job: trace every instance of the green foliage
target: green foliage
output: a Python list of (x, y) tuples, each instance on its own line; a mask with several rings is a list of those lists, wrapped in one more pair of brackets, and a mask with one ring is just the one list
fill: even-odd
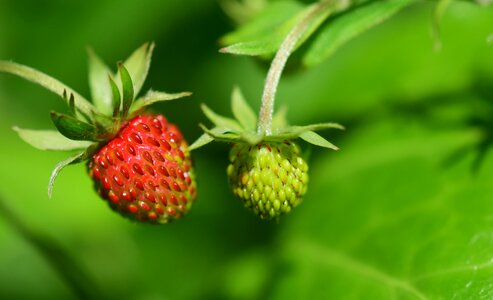
[(334, 150), (339, 150), (339, 148), (330, 142), (325, 139), (314, 131), (304, 131), (298, 136), (302, 139), (310, 144)]
[(257, 117), (255, 113), (252, 109), (247, 103), (238, 86), (233, 90), (232, 101), (232, 111), (234, 116), (245, 130), (250, 132), (255, 131), (257, 123)]
[[(273, 55), (279, 48), (281, 44), (293, 26), (301, 21), (308, 15), (312, 14), (315, 4), (305, 8), (295, 15), (289, 18), (280, 24), (278, 24), (278, 19), (284, 19), (291, 14), (291, 6), (269, 8), (271, 9), (250, 24), (243, 25), (247, 28), (241, 28), (236, 32), (224, 37), (223, 41), (233, 41), (234, 44), (221, 49), (221, 52), (240, 55), (263, 56)], [(332, 6), (332, 2), (324, 1), (330, 3), (320, 11), (317, 11), (315, 16), (306, 24), (307, 28), (297, 43), (297, 47), (301, 46), (316, 30), (329, 15), (338, 9), (339, 2), (336, 0)], [(279, 12), (283, 12), (278, 17)], [(269, 21), (264, 20), (269, 18)], [(295, 10), (293, 5), (292, 9)]]
[[(319, 64), (331, 56), (342, 46), (359, 35), (388, 19), (406, 7), (418, 1), (411, 0), (354, 1), (349, 5), (343, 0), (336, 1), (321, 12), (318, 17), (312, 20), (308, 29), (298, 43), (297, 48), (313, 36), (312, 40), (302, 54), (302, 63), (309, 67)], [(305, 9), (296, 1), (280, 1), (274, 2), (236, 30), (224, 36), (221, 41), (225, 46), (220, 52), (242, 55), (247, 55), (268, 57), (275, 53), (291, 28), (310, 11), (310, 4)], [(433, 32), (437, 45), (439, 45), (440, 35), (440, 22), (446, 8), (453, 1), (449, 0), (440, 0), (437, 4), (433, 14)]]
[(112, 114), (113, 118), (118, 116), (121, 109), (121, 97), (119, 89), (117, 85), (113, 79), (109, 75), (108, 78), (110, 84), (112, 97)]
[(309, 48), (303, 56), (303, 63), (307, 66), (312, 66), (322, 62), (333, 54), (336, 50), (349, 41), (364, 32), (381, 23), (407, 6), (415, 2), (415, 0), (382, 0), (362, 4), (342, 13), (333, 20), (329, 20), (327, 24), (320, 29)]
[(73, 140), (92, 141), (96, 141), (98, 133), (97, 128), (93, 125), (79, 120), (74, 117), (67, 115), (54, 112), (51, 112), (51, 118), (55, 126), (60, 133), (66, 137)]
[(122, 109), (121, 113), (123, 118), (126, 118), (131, 107), (133, 102), (134, 96), (134, 88), (131, 76), (123, 64), (118, 65), (118, 72), (120, 76), (122, 87)]
[(432, 31), (434, 36), (435, 42), (435, 48), (440, 50), (441, 46), (440, 25), (446, 10), (448, 7), (452, 2), (452, 0), (439, 0), (437, 3), (433, 12), (432, 27)]
[(271, 142), (282, 142), (288, 140), (293, 140), (299, 137), (313, 145), (338, 150), (338, 148), (321, 136), (315, 133), (314, 130), (333, 129), (344, 129), (344, 127), (336, 123), (329, 123), (315, 124), (303, 126), (287, 126), (287, 120), (285, 120), (285, 111), (282, 109), (280, 114), (276, 114), (275, 119), (275, 130), (272, 134), (266, 135), (257, 131), (256, 126), (257, 117), (251, 108), (243, 97), (239, 88), (235, 86), (231, 98), (231, 105), (233, 114), (235, 119), (222, 116), (214, 112), (203, 103), (201, 107), (206, 117), (216, 126), (210, 129), (201, 124), (200, 127), (206, 132), (201, 136), (190, 146), (190, 150), (194, 150), (203, 146), (213, 141), (217, 141), (231, 143), (246, 143), (252, 145), (256, 145), (262, 141)]
[(253, 19), (234, 31), (222, 37), (220, 42), (224, 45), (230, 45), (255, 41), (265, 41), (267, 44), (270, 39), (273, 44), (271, 50), (270, 50), (272, 54), (277, 48), (282, 41), (289, 31), (290, 27), (283, 24), (295, 15), (303, 10), (303, 5), (296, 1), (277, 1), (268, 4), (268, 6), (261, 10)]
[(110, 70), (104, 63), (95, 53), (92, 49), (88, 48), (89, 76), (89, 84), (93, 103), (99, 111), (106, 115), (110, 115), (113, 111), (115, 102), (111, 100), (115, 98), (115, 91), (112, 87), (108, 81), (109, 74), (111, 74)]
[[(287, 224), (280, 252), (287, 269), (273, 289), (273, 299), (311, 298), (322, 294), (329, 298), (392, 299), (393, 295), (398, 299), (464, 299), (484, 293), (491, 296), (490, 283), (486, 278), (491, 277), (491, 254), (483, 247), (491, 247), (492, 242), (487, 233), (493, 231), (493, 223), (488, 216), (492, 211), (489, 204), (489, 188), (491, 181), (491, 159), (485, 161), (481, 172), (472, 175), (469, 168), (474, 156), (468, 155), (462, 159), (443, 164), (456, 148), (479, 141), (480, 136), (476, 130), (447, 129), (432, 131), (424, 125), (411, 124), (409, 119), (387, 117), (384, 121), (360, 129), (345, 143), (344, 148), (337, 156), (325, 155), (312, 170), (312, 189), (306, 197), (305, 209)], [(316, 197), (327, 192), (326, 200)], [(331, 282), (325, 286), (321, 282)]]
[(147, 77), (149, 70), (154, 47), (154, 43), (145, 43), (132, 54), (123, 64), (128, 71), (128, 75), (133, 81), (132, 89), (134, 93), (131, 94), (136, 96), (140, 92), (143, 85)]
[(13, 128), (25, 142), (38, 149), (43, 150), (66, 151), (81, 149), (87, 148), (91, 143), (86, 141), (78, 141), (70, 139), (64, 136), (57, 131), (53, 130), (35, 130), (23, 129), (16, 127)]
[(180, 99), (186, 97), (193, 95), (189, 92), (173, 93), (173, 94), (157, 91), (149, 90), (144, 96), (134, 101), (134, 102), (131, 108), (131, 112), (135, 112), (144, 107), (151, 105), (155, 103), (168, 101)]

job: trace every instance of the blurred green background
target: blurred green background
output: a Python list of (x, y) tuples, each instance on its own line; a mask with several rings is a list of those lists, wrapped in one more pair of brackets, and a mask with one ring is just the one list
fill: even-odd
[[(277, 224), (260, 221), (243, 208), (228, 189), (225, 171), (229, 146), (221, 144), (210, 145), (193, 153), (198, 179), (198, 198), (190, 214), (173, 224), (157, 226), (134, 224), (112, 212), (93, 190), (84, 165), (68, 167), (57, 180), (52, 200), (47, 197), (47, 183), (52, 168), (68, 154), (37, 151), (20, 140), (10, 127), (51, 128), (49, 110), (65, 111), (65, 106), (55, 95), (14, 76), (0, 74), (0, 196), (2, 200), (0, 219), (0, 299), (69, 299), (77, 297), (66, 276), (62, 276), (46, 256), (60, 247), (78, 263), (101, 291), (90, 297), (124, 299), (493, 299), (493, 157), (488, 153), (493, 142), (493, 44), (487, 40), (493, 33), (493, 9), (458, 0), (449, 7), (443, 21), (443, 50), (434, 52), (429, 23), (434, 1), (417, 2), (387, 22), (350, 42), (324, 63), (312, 69), (284, 75), (276, 103), (288, 105), (290, 122), (299, 125), (333, 120), (347, 126), (346, 133), (323, 133), (342, 149), (338, 153), (314, 148), (310, 160), (310, 186), (304, 203)], [(190, 143), (200, 135), (198, 122), (209, 124), (198, 108), (202, 102), (220, 113), (229, 115), (229, 97), (234, 84), (240, 86), (251, 105), (258, 109), (266, 67), (254, 59), (218, 54), (218, 38), (235, 27), (215, 0), (164, 1), (124, 1), (0, 0), (0, 59), (10, 59), (42, 70), (88, 96), (86, 46), (92, 46), (109, 65), (121, 60), (146, 41), (157, 42), (152, 66), (145, 87), (169, 92), (194, 91), (190, 99), (153, 106), (181, 127)], [(50, 237), (25, 238), (24, 228)], [(40, 239), (52, 247), (40, 252)]]

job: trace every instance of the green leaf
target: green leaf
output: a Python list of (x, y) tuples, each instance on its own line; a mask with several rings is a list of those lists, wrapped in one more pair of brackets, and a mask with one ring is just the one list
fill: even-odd
[(81, 121), (73, 117), (55, 112), (51, 112), (51, 118), (55, 126), (61, 134), (70, 139), (76, 140), (96, 141), (97, 130), (95, 126), (91, 124)]
[(189, 146), (189, 150), (192, 151), (197, 149), (210, 143), (214, 141), (214, 138), (210, 135), (206, 133), (203, 133), (196, 141)]
[[(216, 127), (208, 131), (211, 133), (205, 133), (200, 136), (194, 143), (189, 146), (189, 150), (191, 151), (199, 148), (208, 144), (213, 141), (214, 141), (214, 136), (220, 135), (230, 131), (230, 129), (229, 128), (221, 127)], [(203, 125), (200, 127), (204, 128)]]
[(93, 116), (95, 109), (90, 102), (66, 85), (56, 79), (37, 70), (17, 63), (5, 61), (0, 61), (0, 72), (10, 73), (37, 84), (53, 92), (61, 97), (68, 103), (69, 99), (65, 96), (71, 93), (74, 97), (75, 107), (87, 116)]
[(347, 42), (360, 34), (381, 23), (407, 6), (415, 2), (415, 0), (383, 0), (379, 1), (373, 1), (366, 3), (356, 8), (343, 13), (338, 17), (329, 22), (322, 27), (307, 51), (304, 55), (303, 62), (306, 66), (312, 66), (317, 64), (328, 58), (339, 48)]
[[(265, 39), (271, 36), (273, 32), (279, 31), (283, 24), (299, 12), (305, 7), (296, 1), (278, 1), (269, 4), (250, 21), (236, 30), (226, 35), (221, 38), (221, 44), (228, 45), (248, 41), (252, 41)], [(286, 34), (289, 29), (282, 29), (283, 33)]]
[(18, 133), (19, 137), (27, 143), (36, 148), (42, 150), (67, 151), (71, 150), (84, 149), (90, 146), (92, 142), (82, 141), (77, 141), (69, 139), (64, 136), (57, 131), (51, 130), (37, 130), (23, 129), (16, 127), (12, 128)]
[(248, 42), (242, 42), (231, 45), (220, 49), (220, 53), (225, 53), (238, 55), (255, 56), (263, 55), (272, 54), (278, 49), (282, 42), (282, 38), (278, 37), (279, 38), (268, 38), (260, 40)]
[(119, 114), (121, 107), (121, 97), (119, 89), (117, 85), (114, 81), (110, 75), (108, 75), (108, 80), (110, 84), (112, 95), (112, 106), (113, 114), (112, 112), (113, 117), (117, 117)]
[(242, 131), (242, 129), (238, 122), (236, 120), (218, 115), (209, 108), (204, 104), (202, 104), (201, 107), (202, 110), (206, 116), (215, 126), (220, 127), (225, 127), (235, 131)]
[(137, 99), (131, 107), (131, 111), (136, 111), (144, 107), (152, 104), (158, 102), (162, 102), (174, 100), (190, 96), (193, 94), (190, 92), (173, 93), (173, 94), (157, 91), (149, 90), (144, 97)]
[(308, 131), (316, 131), (328, 129), (335, 129), (344, 130), (345, 128), (341, 125), (337, 123), (318, 123), (320, 124), (315, 124), (303, 126), (293, 126), (287, 127), (279, 131), (280, 134), (287, 133), (292, 133), (296, 135), (300, 135), (302, 133)]
[(51, 198), (54, 184), (55, 180), (58, 176), (61, 170), (67, 166), (73, 164), (80, 162), (86, 157), (86, 153), (85, 151), (77, 154), (69, 158), (58, 163), (52, 172), (49, 182), (48, 187), (48, 194), (49, 198)]
[(128, 71), (133, 82), (133, 90), (135, 95), (138, 95), (147, 77), (149, 71), (152, 55), (155, 45), (154, 43), (145, 43), (132, 54), (124, 63), (125, 66)]
[(250, 56), (264, 55), (262, 56), (273, 54), (278, 50), (283, 41), (294, 26), (304, 20), (309, 14), (311, 16), (302, 35), (297, 41), (296, 48), (302, 45), (316, 30), (330, 14), (339, 8), (338, 6), (339, 2), (334, 2), (333, 4), (324, 6), (323, 9), (315, 11), (314, 9), (316, 4), (307, 7), (301, 12), (283, 24), (276, 30), (272, 30), (263, 36), (259, 36), (255, 39), (248, 39), (242, 40), (232, 45), (222, 48), (219, 52), (241, 55), (252, 55)]
[(436, 5), (433, 12), (432, 23), (432, 29), (433, 37), (435, 41), (435, 49), (437, 50), (441, 49), (442, 45), (441, 44), (441, 29), (440, 31), (441, 23), (442, 19), (445, 12), (448, 7), (452, 2), (452, 0), (439, 0)]
[(72, 94), (70, 94), (69, 101), (69, 107), (70, 113), (74, 116), (76, 116), (77, 111), (76, 111), (74, 95)]
[(287, 118), (287, 114), (288, 108), (284, 105), (279, 108), (277, 112), (274, 113), (272, 120), (272, 129), (275, 133), (279, 131), (288, 126)]
[(108, 81), (108, 74), (111, 74), (111, 71), (99, 57), (95, 53), (90, 47), (87, 52), (88, 52), (89, 64), (89, 83), (92, 99), (94, 104), (99, 111), (106, 115), (111, 115), (113, 111), (112, 94), (112, 90), (109, 82)]
[(232, 108), (233, 114), (242, 126), (242, 127), (248, 131), (254, 131), (256, 127), (257, 123), (257, 119), (256, 115), (252, 109), (248, 104), (244, 98), (239, 87), (235, 87), (233, 91), (232, 98)]
[(328, 148), (334, 150), (339, 150), (339, 148), (328, 141), (313, 131), (304, 131), (298, 136), (302, 139), (311, 144), (322, 147)]
[(262, 141), (264, 136), (256, 133), (257, 132), (241, 132), (240, 136), (242, 140), (246, 142), (251, 145), (256, 145)]
[(122, 117), (125, 118), (128, 114), (129, 110), (132, 105), (134, 97), (134, 88), (133, 86), (131, 77), (125, 66), (123, 64), (119, 64), (118, 68), (120, 76), (122, 87)]
[(266, 5), (267, 0), (245, 0), (241, 1), (233, 0), (220, 0), (219, 3), (226, 14), (237, 23), (240, 24), (244, 23), (249, 20), (253, 17), (258, 14), (258, 12), (262, 10)]
[(226, 128), (229, 129), (224, 133), (220, 133), (220, 130), (217, 131), (208, 129), (204, 125), (200, 124), (199, 125), (202, 130), (212, 137), (216, 141), (232, 143), (235, 143), (241, 140), (239, 135), (237, 133), (231, 132), (230, 133), (230, 128)]
[[(493, 171), (493, 156), (488, 156), (479, 172), (471, 173), (471, 165), (474, 160), (474, 145), (482, 139), (479, 131), (456, 127), (436, 129), (417, 124), (410, 126), (409, 119), (389, 122), (388, 118), (378, 124), (368, 124), (346, 140), (345, 151), (336, 154), (327, 152), (312, 165), (310, 187), (302, 205), (287, 219), (282, 220), (281, 236), (283, 241), (278, 247), (281, 265), (290, 267), (268, 283), (271, 292), (265, 297), (271, 299), (311, 299), (321, 295), (328, 299), (475, 299), (483, 293), (487, 299), (493, 294), (489, 286), (493, 273), (491, 254), (493, 228), (491, 198)], [(450, 165), (444, 166), (444, 160), (464, 146), (472, 146), (465, 156), (453, 160)]]
[(304, 133), (312, 131), (317, 131), (327, 129), (338, 129), (342, 130), (346, 129), (341, 125), (336, 123), (318, 123), (320, 124), (315, 124), (303, 126), (290, 126), (282, 128), (275, 130), (273, 135), (267, 136), (264, 139), (267, 141), (281, 141), (286, 140), (295, 139), (299, 137)]

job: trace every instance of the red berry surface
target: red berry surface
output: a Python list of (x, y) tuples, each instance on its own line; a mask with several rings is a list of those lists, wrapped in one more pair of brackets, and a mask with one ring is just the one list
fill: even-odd
[(131, 219), (153, 223), (165, 223), (181, 217), (190, 209), (196, 195), (196, 188), (191, 159), (187, 144), (178, 128), (174, 125), (168, 122), (164, 116), (143, 115), (135, 117), (123, 126), (114, 138), (99, 149), (89, 162), (89, 173), (95, 183), (96, 188), (103, 198), (107, 200), (112, 209)]

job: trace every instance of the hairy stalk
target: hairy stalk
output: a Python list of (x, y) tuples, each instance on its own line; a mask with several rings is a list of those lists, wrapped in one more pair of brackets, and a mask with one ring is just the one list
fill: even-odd
[(338, 2), (337, 0), (321, 0), (318, 4), (314, 5), (304, 18), (294, 26), (282, 43), (272, 62), (266, 78), (262, 98), (262, 102), (259, 114), (259, 118), (257, 132), (260, 134), (270, 135), (272, 132), (272, 120), (274, 105), (274, 101), (281, 75), (284, 69), (288, 59), (294, 50), (299, 40), (308, 29), (312, 20), (322, 13), (328, 8)]
[(41, 254), (73, 291), (74, 295), (81, 299), (103, 299), (104, 296), (99, 286), (95, 283), (93, 279), (77, 261), (62, 247), (55, 240), (33, 228), (26, 225), (5, 205), (4, 199), (0, 196), (0, 216), (15, 230)]

